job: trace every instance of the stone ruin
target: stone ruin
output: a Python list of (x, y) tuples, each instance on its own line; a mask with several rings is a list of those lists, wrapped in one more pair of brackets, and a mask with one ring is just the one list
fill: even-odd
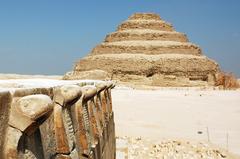
[(190, 42), (185, 34), (181, 33), (175, 31), (172, 25), (162, 20), (159, 15), (151, 13), (136, 13), (129, 17), (130, 18), (118, 26), (117, 31), (107, 35), (104, 41), (93, 49), (89, 55), (81, 59), (76, 63), (73, 71), (67, 73), (64, 77), (64, 79), (111, 79), (119, 81), (123, 83), (129, 83), (154, 86), (199, 86), (214, 85), (216, 80), (216, 74), (220, 71), (217, 63), (203, 55), (202, 51), (200, 47)]
[(0, 158), (3, 159), (88, 159), (114, 159), (116, 146), (115, 143), (115, 130), (113, 113), (112, 108), (111, 90), (115, 85), (110, 82), (104, 82), (96, 81), (94, 82), (76, 82), (72, 84), (62, 85), (52, 87), (26, 88), (6, 90), (0, 90)]

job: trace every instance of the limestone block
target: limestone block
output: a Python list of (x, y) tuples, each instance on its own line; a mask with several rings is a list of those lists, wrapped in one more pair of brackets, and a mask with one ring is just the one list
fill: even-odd
[(99, 121), (97, 117), (96, 106), (94, 102), (94, 100), (89, 100), (87, 103), (88, 107), (89, 117), (91, 128), (91, 129), (93, 136), (94, 143), (93, 144), (95, 145), (97, 143), (98, 139), (100, 136), (100, 131), (99, 129), (100, 125)]
[(42, 143), (44, 154), (44, 158), (48, 159), (49, 158), (50, 158), (56, 154), (57, 145), (56, 141), (55, 132), (54, 125), (55, 127), (54, 118), (54, 111), (45, 122), (39, 126), (39, 127), (41, 134), (41, 138), (43, 142)]
[(5, 142), (4, 147), (3, 154), (1, 154), (3, 158), (4, 159), (17, 159), (18, 157), (18, 152), (17, 147), (18, 149), (18, 143), (20, 139), (21, 135), (22, 137), (22, 132), (20, 130), (13, 128), (9, 126), (7, 130)]
[(48, 95), (51, 99), (53, 95), (53, 93), (52, 88), (21, 88), (23, 89), (18, 89), (14, 90), (13, 96), (16, 97), (22, 97), (35, 94), (39, 94)]
[(186, 43), (171, 41), (165, 41), (151, 40), (141, 41), (136, 40), (132, 41), (126, 41), (108, 42), (97, 45), (92, 51), (92, 55), (101, 54), (125, 54), (123, 53), (138, 54), (156, 55), (163, 54), (173, 54), (192, 55), (201, 56), (202, 52), (200, 48), (196, 45), (191, 43)]
[(102, 109), (104, 116), (104, 123), (107, 124), (109, 120), (109, 113), (108, 102), (107, 104), (108, 100), (107, 102), (106, 92), (105, 91), (101, 91), (103, 92), (100, 92), (101, 103)]
[[(4, 143), (0, 155), (0, 159), (8, 159), (27, 158), (32, 159), (39, 158), (51, 159), (49, 158), (64, 159), (101, 159), (104, 157), (114, 159), (114, 143), (113, 138), (114, 134), (112, 122), (112, 115), (109, 114), (111, 98), (110, 94), (111, 90), (114, 86), (111, 82), (106, 82), (86, 81), (84, 85), (89, 85), (83, 87), (76, 85), (68, 85), (59, 87), (42, 89), (24, 89), (22, 91), (14, 91), (13, 96), (9, 93), (4, 94), (0, 93), (0, 99), (3, 98), (0, 102), (0, 109), (6, 112), (9, 112), (10, 116), (6, 114), (6, 120), (1, 122), (7, 126), (0, 130), (5, 130), (5, 134), (0, 134), (5, 136), (1, 142)], [(42, 91), (50, 95), (34, 94)], [(6, 104), (10, 107), (1, 107)], [(104, 118), (107, 114), (108, 118)], [(10, 117), (8, 122), (8, 116)]]
[(138, 19), (153, 20), (160, 20), (161, 19), (159, 15), (152, 13), (136, 13), (132, 15), (129, 17), (129, 19), (134, 20)]
[(214, 75), (212, 74), (208, 74), (207, 79), (207, 80), (209, 84), (210, 85), (214, 86), (216, 79)]
[(54, 89), (54, 101), (58, 103), (63, 106), (67, 103), (79, 98), (80, 98), (81, 94), (82, 94), (81, 89), (82, 88), (76, 85), (63, 85), (65, 86), (58, 87)]
[(39, 123), (37, 122), (40, 122), (47, 118), (50, 112), (52, 111), (53, 107), (53, 103), (49, 96), (43, 95), (29, 95), (16, 100), (13, 104), (12, 107), (10, 116), (9, 125), (10, 125), (22, 131), (27, 133), (31, 133), (36, 128)]
[(65, 129), (63, 120), (62, 115), (62, 106), (61, 106), (57, 104), (55, 104), (54, 107), (54, 126), (56, 142), (56, 152), (60, 154), (66, 154), (70, 153), (70, 150), (67, 137), (66, 131)]
[(96, 85), (97, 91), (98, 93), (102, 91), (106, 88), (107, 88), (107, 85), (103, 83), (100, 83)]
[(158, 30), (169, 31), (173, 31), (173, 29), (172, 25), (163, 21), (159, 20), (141, 20), (143, 21), (135, 20), (128, 20), (119, 25), (117, 29), (118, 31), (132, 29), (147, 29)]
[(104, 121), (104, 117), (102, 108), (101, 103), (101, 99), (99, 94), (94, 97), (94, 101), (96, 112), (96, 118), (98, 119), (99, 125), (99, 131), (101, 135), (103, 131)]
[[(64, 107), (62, 106), (57, 103), (54, 104), (54, 109), (53, 113), (46, 122), (41, 125), (40, 129), (44, 143), (43, 144), (44, 154), (45, 158), (50, 158), (54, 156), (55, 154), (59, 154), (58, 158), (59, 157), (67, 157), (64, 155), (72, 153), (73, 156), (77, 156), (79, 155), (73, 152), (76, 147), (75, 132), (73, 127), (74, 127), (71, 116), (71, 110), (70, 108), (74, 106)], [(44, 134), (48, 134), (47, 136)]]
[(8, 122), (9, 118), (10, 110), (11, 105), (12, 97), (10, 93), (11, 92), (0, 92), (0, 126), (1, 124), (0, 129), (0, 158), (2, 158), (1, 155), (3, 152), (3, 148), (4, 142), (6, 135), (6, 131), (8, 126)]
[(73, 123), (75, 131), (76, 140), (76, 144), (78, 148), (78, 150), (79, 156), (88, 155), (89, 153), (89, 148), (88, 137), (87, 130), (88, 132), (87, 126), (85, 120), (89, 117), (85, 117), (83, 116), (87, 114), (84, 113), (84, 104), (82, 98), (81, 98), (74, 104), (73, 109), (74, 109), (73, 112), (72, 116), (74, 120), (73, 119)]
[(90, 99), (97, 94), (97, 88), (93, 86), (86, 86), (82, 88), (83, 96), (83, 100), (87, 100), (86, 101)]
[(189, 42), (187, 37), (185, 34), (173, 31), (161, 31), (157, 30), (141, 29), (133, 29), (131, 30), (118, 31), (107, 35), (104, 42), (108, 42), (125, 41), (143, 41), (150, 40), (167, 41), (186, 42)]
[[(73, 79), (77, 79), (79, 80), (86, 79), (101, 80), (110, 79), (110, 74), (108, 72), (101, 70), (98, 69), (94, 70), (79, 72), (72, 72), (72, 71), (65, 74), (63, 78), (64, 79), (72, 79), (72, 77), (74, 77)], [(81, 83), (81, 86), (83, 86), (87, 84)]]

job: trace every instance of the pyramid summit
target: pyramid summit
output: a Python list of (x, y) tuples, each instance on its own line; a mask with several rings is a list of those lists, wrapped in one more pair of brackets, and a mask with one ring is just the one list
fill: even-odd
[(152, 13), (136, 13), (129, 17), (128, 19), (118, 26), (116, 31), (107, 35), (104, 41), (93, 49), (90, 54), (80, 60), (76, 63), (72, 72), (68, 72), (64, 77), (64, 79), (111, 79), (123, 82), (138, 84), (158, 86), (189, 86), (214, 85), (217, 73), (220, 71), (217, 63), (203, 55), (202, 51), (200, 47), (190, 42), (185, 34), (175, 31), (172, 25), (161, 19), (159, 15)]

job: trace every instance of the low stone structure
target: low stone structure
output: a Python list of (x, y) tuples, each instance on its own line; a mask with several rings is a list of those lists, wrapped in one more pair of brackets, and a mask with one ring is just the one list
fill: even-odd
[(4, 159), (84, 159), (88, 158), (95, 159), (114, 159), (116, 146), (115, 143), (115, 132), (114, 117), (112, 109), (111, 89), (115, 86), (112, 82), (90, 81), (92, 82), (80, 81), (70, 83), (51, 87), (25, 88), (7, 89), (0, 90), (0, 158)]
[(216, 74), (220, 71), (217, 63), (204, 56), (199, 46), (189, 42), (186, 35), (175, 31), (172, 25), (162, 20), (159, 15), (151, 13), (136, 13), (129, 17), (129, 19), (118, 26), (117, 31), (107, 35), (104, 42), (96, 46), (89, 55), (79, 60), (76, 64), (73, 71), (67, 73), (64, 77), (64, 79), (113, 79), (122, 82), (158, 86), (191, 86), (214, 85), (216, 80)]

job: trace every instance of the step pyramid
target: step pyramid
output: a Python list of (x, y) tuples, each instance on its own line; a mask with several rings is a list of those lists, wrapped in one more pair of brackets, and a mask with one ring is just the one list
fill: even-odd
[(148, 85), (159, 86), (189, 86), (214, 85), (216, 76), (219, 71), (218, 63), (204, 56), (200, 47), (190, 42), (185, 34), (176, 32), (171, 24), (161, 19), (159, 15), (152, 13), (136, 13), (129, 17), (129, 19), (120, 24), (115, 32), (108, 34), (103, 42), (95, 47), (87, 56), (81, 59), (76, 63), (73, 71), (67, 73), (64, 77), (64, 79), (110, 79), (128, 83)]

